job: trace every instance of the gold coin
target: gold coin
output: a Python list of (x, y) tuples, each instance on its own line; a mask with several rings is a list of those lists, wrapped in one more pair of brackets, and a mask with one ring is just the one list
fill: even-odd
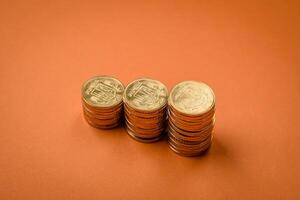
[(93, 107), (107, 108), (115, 106), (121, 103), (122, 101), (123, 94), (124, 90), (124, 87), (121, 82), (114, 78), (109, 76), (97, 76), (88, 80), (83, 84), (82, 89), (82, 97), (85, 103)]
[(103, 107), (101, 108), (97, 107), (93, 107), (89, 105), (82, 99), (82, 104), (84, 107), (85, 108), (91, 111), (92, 112), (94, 112), (100, 114), (107, 115), (105, 114), (116, 112), (123, 109), (123, 104), (122, 102), (119, 104), (115, 106), (108, 108)]
[(83, 109), (84, 114), (85, 114), (90, 117), (93, 118), (100, 120), (106, 121), (107, 120), (113, 120), (111, 121), (115, 120), (119, 120), (121, 117), (121, 115), (119, 114), (117, 114), (109, 116), (98, 115), (90, 112), (85, 109)]
[(160, 82), (156, 80), (144, 78), (143, 79), (139, 79), (132, 82), (127, 86), (124, 92), (123, 100), (125, 104), (126, 104), (131, 108), (138, 111), (143, 112), (149, 112), (157, 110), (161, 108), (166, 105), (167, 101), (167, 88)]
[(120, 117), (122, 112), (123, 112), (122, 108), (120, 108), (120, 109), (113, 112), (108, 113), (108, 112), (106, 113), (96, 112), (88, 108), (83, 105), (82, 104), (83, 110), (83, 111), (89, 114), (94, 116), (95, 118), (104, 119), (108, 119), (113, 118)]
[(151, 131), (153, 130), (142, 129), (138, 129), (130, 124), (125, 119), (126, 127), (126, 128), (130, 130), (133, 134), (141, 138), (152, 138), (160, 136), (162, 131), (163, 131), (165, 130)]
[(150, 143), (155, 142), (159, 140), (164, 136), (162, 135), (160, 135), (156, 137), (152, 138), (139, 137), (129, 129), (128, 128), (127, 126), (126, 129), (126, 130), (129, 136), (130, 136), (137, 141), (145, 143)]
[(92, 126), (93, 127), (101, 129), (111, 129), (116, 127), (120, 125), (120, 122), (119, 122), (112, 124), (104, 124), (106, 125), (96, 123), (86, 115), (84, 113), (83, 115), (88, 124)]
[(215, 106), (210, 110), (207, 112), (200, 115), (185, 115), (179, 112), (173, 108), (171, 107), (173, 106), (169, 105), (168, 110), (170, 112), (175, 116), (178, 118), (179, 118), (186, 121), (201, 121), (205, 120), (215, 114)]
[(181, 130), (171, 124), (169, 124), (168, 129), (169, 134), (178, 139), (178, 140), (192, 142), (198, 143), (197, 142), (205, 140), (209, 135), (211, 135), (214, 129), (214, 127), (213, 126), (208, 129), (205, 130), (201, 132), (196, 134), (197, 133), (188, 132), (184, 130)]
[(196, 151), (186, 151), (180, 150), (173, 146), (173, 144), (169, 143), (169, 148), (174, 152), (181, 156), (189, 157), (198, 156), (205, 154), (209, 149), (211, 145), (211, 143), (208, 145), (204, 147), (200, 150)]
[(161, 108), (158, 110), (156, 110), (151, 112), (145, 113), (147, 112), (142, 112), (135, 110), (131, 108), (127, 105), (124, 102), (124, 110), (128, 112), (130, 115), (134, 115), (142, 118), (149, 118), (156, 117), (160, 117), (166, 113), (167, 107), (165, 106)]
[(165, 128), (165, 126), (160, 126), (153, 128), (145, 127), (137, 126), (137, 125), (132, 123), (126, 119), (125, 117), (126, 125), (131, 127), (131, 128), (137, 132), (140, 132), (141, 134), (156, 135), (161, 133)]
[(191, 132), (202, 132), (200, 131), (207, 128), (205, 127), (208, 127), (215, 123), (215, 118), (212, 118), (211, 120), (204, 123), (200, 123), (192, 125), (190, 124), (183, 124), (181, 123), (177, 120), (169, 116), (169, 121), (173, 122), (171, 123), (173, 124), (177, 127), (183, 130), (185, 130)]
[(190, 115), (200, 115), (205, 113), (211, 110), (213, 107), (215, 103), (215, 97), (213, 92), (211, 88), (207, 85), (205, 83), (193, 81), (184, 81), (174, 86), (170, 93), (168, 100), (169, 105), (176, 109), (179, 112), (183, 114)]

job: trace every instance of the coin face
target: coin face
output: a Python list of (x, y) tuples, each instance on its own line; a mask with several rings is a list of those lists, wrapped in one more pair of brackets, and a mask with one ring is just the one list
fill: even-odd
[(106, 76), (97, 76), (86, 81), (83, 86), (82, 89), (82, 97), (85, 102), (89, 105), (93, 106), (94, 107), (111, 107), (121, 103), (122, 101), (123, 94), (124, 90), (124, 87), (121, 82), (116, 79), (112, 77)]
[(167, 101), (167, 90), (165, 86), (160, 82), (155, 80), (149, 79), (139, 79), (130, 83), (126, 88), (124, 94), (124, 103), (128, 104), (131, 108), (142, 111), (153, 111), (158, 109), (166, 105)]
[(185, 114), (192, 115), (197, 115), (202, 114), (210, 110), (214, 105), (215, 101), (215, 97), (213, 92), (211, 88), (207, 85), (205, 83), (193, 81), (184, 81), (174, 86), (174, 87), (170, 93), (169, 99), (168, 100), (170, 105), (180, 112)]

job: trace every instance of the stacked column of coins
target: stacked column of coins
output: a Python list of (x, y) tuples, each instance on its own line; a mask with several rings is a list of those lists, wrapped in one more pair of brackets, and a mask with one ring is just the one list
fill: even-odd
[(123, 98), (125, 114), (125, 121), (127, 133), (133, 138), (138, 141), (147, 143), (156, 141), (160, 139), (165, 132), (166, 124), (167, 97), (167, 88), (160, 82), (156, 80), (148, 79), (139, 79), (132, 82), (126, 87)]
[(185, 81), (174, 86), (168, 99), (168, 139), (169, 147), (175, 152), (184, 156), (196, 156), (202, 153), (210, 147), (212, 141), (215, 118), (215, 97), (211, 88), (207, 85), (203, 83), (194, 81)]
[(97, 76), (86, 81), (82, 88), (82, 101), (83, 113), (86, 120), (90, 125), (97, 128), (106, 129), (113, 128), (117, 126), (121, 123), (121, 119), (123, 114), (123, 103), (122, 99), (124, 90), (124, 87), (121, 82), (116, 79), (112, 77), (106, 76)]

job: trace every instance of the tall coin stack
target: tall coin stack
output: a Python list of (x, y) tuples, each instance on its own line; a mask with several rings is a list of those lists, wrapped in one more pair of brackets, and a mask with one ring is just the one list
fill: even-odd
[(199, 155), (209, 148), (212, 142), (215, 117), (215, 97), (211, 88), (207, 85), (201, 82), (191, 81), (184, 81), (174, 86), (168, 99), (168, 103), (169, 107), (168, 112), (168, 139), (169, 147), (175, 152), (183, 156), (195, 156)]
[(122, 114), (123, 110), (123, 105), (122, 96), (123, 98), (124, 87), (120, 81), (112, 77), (106, 76), (97, 76), (86, 81), (82, 88), (82, 101), (83, 113), (86, 120), (91, 126), (102, 129), (108, 129), (113, 128), (117, 126), (121, 123)]
[(124, 103), (125, 117), (126, 129), (128, 134), (134, 139), (141, 142), (147, 143), (156, 141), (160, 139), (165, 132), (166, 124), (167, 97), (167, 88), (160, 82), (156, 80), (148, 79), (139, 79), (132, 82), (126, 87), (123, 98)]

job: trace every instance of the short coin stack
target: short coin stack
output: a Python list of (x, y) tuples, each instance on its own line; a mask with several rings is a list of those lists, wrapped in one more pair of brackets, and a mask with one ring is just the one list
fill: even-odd
[(132, 82), (126, 87), (123, 98), (125, 114), (125, 120), (127, 133), (133, 138), (138, 141), (146, 143), (154, 142), (160, 139), (165, 132), (166, 124), (167, 97), (167, 90), (165, 86), (160, 82), (156, 80), (148, 79), (139, 79)]
[(113, 128), (117, 126), (121, 123), (122, 114), (123, 110), (123, 103), (122, 99), (124, 90), (124, 87), (121, 82), (116, 79), (112, 77), (106, 76), (97, 76), (86, 81), (82, 88), (82, 101), (83, 113), (86, 120), (91, 126), (102, 129), (108, 129)]
[(185, 81), (174, 86), (168, 99), (169, 108), (168, 109), (168, 137), (169, 147), (175, 152), (184, 156), (195, 156), (199, 155), (209, 148), (212, 141), (215, 117), (215, 97), (211, 88), (207, 85), (201, 82), (191, 81)]

